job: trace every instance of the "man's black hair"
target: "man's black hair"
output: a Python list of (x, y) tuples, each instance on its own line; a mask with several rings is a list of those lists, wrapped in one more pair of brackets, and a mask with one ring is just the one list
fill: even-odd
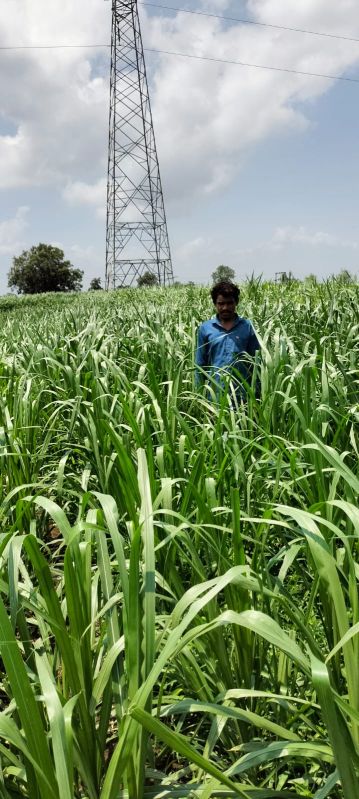
[(219, 295), (223, 295), (225, 298), (232, 297), (237, 305), (241, 291), (239, 289), (236, 285), (229, 281), (221, 281), (213, 286), (211, 290), (211, 296), (214, 304), (215, 304)]

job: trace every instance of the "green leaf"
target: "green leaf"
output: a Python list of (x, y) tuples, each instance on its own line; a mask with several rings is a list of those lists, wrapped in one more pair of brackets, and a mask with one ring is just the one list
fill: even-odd
[[(19, 646), (14, 634), (3, 602), (0, 597), (0, 649), (1, 655), (19, 715), (26, 739), (27, 746), (32, 757), (38, 764), (38, 777), (39, 787), (42, 799), (58, 799), (55, 774), (42, 721), (37, 703), (34, 696), (19, 648)], [(27, 765), (26, 769), (28, 775), (29, 785), (34, 781)]]
[(247, 799), (247, 794), (242, 787), (235, 783), (222, 772), (209, 760), (200, 755), (194, 747), (188, 743), (187, 739), (180, 733), (171, 731), (168, 727), (145, 711), (137, 706), (131, 709), (131, 716), (144, 726), (150, 732), (169, 746), (171, 750), (177, 752), (187, 759), (190, 763), (194, 763), (221, 783), (231, 789), (235, 795)]
[(207, 702), (202, 702), (189, 699), (184, 699), (177, 703), (165, 707), (161, 709), (161, 716), (169, 716), (177, 714), (195, 713), (208, 713), (226, 719), (235, 719), (243, 721), (260, 729), (266, 730), (276, 736), (289, 740), (295, 741), (300, 740), (299, 736), (287, 728), (285, 728), (265, 717), (246, 709), (239, 708)]
[(64, 713), (60, 700), (58, 696), (49, 665), (44, 651), (36, 651), (35, 656), (37, 669), (40, 681), (44, 701), (48, 715), (52, 740), (52, 747), (59, 790), (62, 799), (73, 799), (73, 774), (71, 766), (72, 762), (72, 756), (69, 750), (69, 741), (66, 735), (66, 731)]
[(357, 794), (358, 788), (358, 775), (355, 770), (354, 763), (356, 759), (356, 755), (353, 743), (346, 724), (343, 718), (337, 709), (332, 693), (328, 671), (326, 665), (313, 655), (311, 655), (311, 659), (313, 682), (323, 714), (329, 737), (332, 744), (336, 766), (339, 773), (342, 785), (344, 799), (352, 799)]

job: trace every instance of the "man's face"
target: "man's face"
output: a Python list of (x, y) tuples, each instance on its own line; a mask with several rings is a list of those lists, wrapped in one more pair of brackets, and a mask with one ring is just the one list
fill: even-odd
[(229, 321), (233, 319), (236, 313), (236, 303), (232, 295), (225, 295), (219, 294), (215, 303), (215, 307), (220, 320)]

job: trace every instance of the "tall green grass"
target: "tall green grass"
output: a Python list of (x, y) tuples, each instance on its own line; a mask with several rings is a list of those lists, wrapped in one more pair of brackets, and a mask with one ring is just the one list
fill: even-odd
[(243, 288), (242, 311), (254, 321), (262, 343), (260, 403), (250, 389), (246, 405), (234, 408), (229, 389), (215, 404), (195, 388), (193, 362), (196, 325), (211, 313), (207, 290), (191, 287), (168, 290), (134, 290), (61, 297), (47, 295), (0, 308), (3, 323), (0, 344), (0, 643), (2, 662), (0, 726), (0, 797), (87, 799), (236, 796), (353, 799), (359, 794), (358, 567), (358, 286), (332, 281), (325, 284), (279, 286), (250, 280)]

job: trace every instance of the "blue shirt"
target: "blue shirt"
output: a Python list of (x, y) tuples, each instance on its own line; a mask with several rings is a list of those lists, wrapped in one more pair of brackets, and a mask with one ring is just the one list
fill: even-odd
[[(227, 331), (216, 316), (200, 325), (198, 332), (196, 355), (195, 359), (197, 367), (208, 368), (218, 379), (220, 370), (228, 370), (232, 367), (240, 372), (246, 380), (250, 374), (248, 368), (248, 356), (254, 356), (260, 345), (250, 320), (237, 316), (231, 329)], [(201, 379), (200, 372), (198, 378)]]

